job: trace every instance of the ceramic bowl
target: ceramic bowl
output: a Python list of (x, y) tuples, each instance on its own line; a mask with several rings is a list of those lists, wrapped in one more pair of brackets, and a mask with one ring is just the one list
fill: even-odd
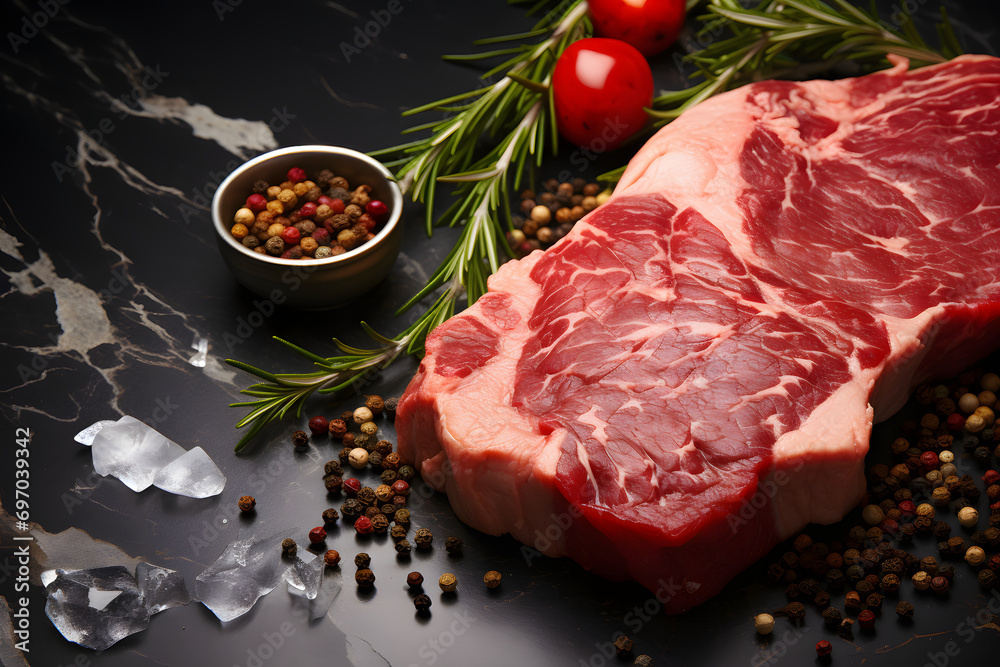
[[(359, 297), (384, 279), (391, 269), (400, 250), (402, 235), (402, 194), (391, 173), (378, 161), (354, 150), (334, 146), (307, 145), (283, 148), (260, 155), (237, 168), (218, 187), (212, 202), (212, 217), (219, 249), (224, 261), (239, 283), (255, 294), (276, 303), (306, 310), (321, 310), (341, 306)], [(254, 182), (261, 179), (273, 185), (287, 180), (286, 172), (293, 167), (301, 167), (312, 178), (323, 169), (330, 169), (336, 175), (346, 178), (352, 189), (364, 183), (371, 186), (371, 198), (383, 201), (389, 208), (389, 218), (377, 228), (374, 238), (343, 254), (321, 259), (285, 259), (255, 252), (245, 246), (230, 233), (236, 211), (244, 205)]]

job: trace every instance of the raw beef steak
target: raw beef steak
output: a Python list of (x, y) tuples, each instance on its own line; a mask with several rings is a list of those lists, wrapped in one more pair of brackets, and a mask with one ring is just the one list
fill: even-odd
[(484, 532), (511, 535), (551, 556), (568, 556), (602, 575), (627, 574), (652, 590), (670, 613), (686, 609), (716, 594), (733, 576), (805, 524), (836, 522), (858, 503), (864, 491), (863, 465), (872, 424), (898, 410), (915, 384), (939, 373), (957, 371), (997, 346), (1000, 330), (1000, 59), (968, 56), (908, 73), (904, 62), (890, 70), (850, 80), (755, 83), (704, 102), (655, 135), (635, 156), (611, 200), (588, 216), (552, 249), (503, 266), (478, 304), (438, 327), (427, 341), (427, 354), (397, 410), (399, 448), (431, 484), (446, 491), (459, 518)]

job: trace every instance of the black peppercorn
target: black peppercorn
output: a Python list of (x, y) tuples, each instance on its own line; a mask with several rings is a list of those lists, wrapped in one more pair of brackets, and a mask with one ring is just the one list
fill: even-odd
[(974, 531), (970, 537), (970, 541), (973, 546), (984, 547), (987, 545), (987, 540), (984, 531)]
[(851, 638), (853, 634), (853, 629), (855, 621), (850, 618), (843, 618), (838, 629), (838, 633), (843, 637), (847, 638)]
[(989, 465), (991, 454), (990, 449), (984, 446), (975, 447), (973, 454), (973, 459), (978, 463), (982, 465)]
[(292, 438), (293, 445), (297, 448), (303, 448), (307, 446), (309, 441), (308, 436), (304, 431), (298, 430), (293, 433)]
[(796, 621), (801, 620), (805, 615), (805, 608), (803, 604), (799, 602), (791, 602), (785, 607), (784, 611), (785, 615), (791, 620)]
[(397, 524), (410, 525), (410, 514), (408, 510), (404, 509), (400, 509), (395, 512), (394, 516), (394, 520)]
[(363, 506), (356, 498), (349, 498), (340, 506), (340, 512), (345, 519), (353, 521), (362, 514)]
[(372, 413), (374, 415), (382, 414), (384, 407), (384, 402), (381, 396), (375, 395), (371, 395), (367, 397), (365, 405)]
[(406, 508), (407, 502), (407, 498), (404, 496), (396, 494), (393, 498), (393, 507), (397, 510)]
[(323, 511), (322, 516), (324, 526), (328, 528), (336, 524), (339, 518), (339, 514), (335, 508), (329, 508)]
[(997, 587), (998, 578), (993, 569), (985, 568), (978, 573), (977, 578), (979, 584), (983, 590), (991, 590)]
[(864, 599), (868, 595), (874, 591), (874, 586), (866, 580), (862, 580), (856, 584), (855, 589), (861, 598)]
[(613, 640), (617, 656), (621, 659), (626, 659), (632, 656), (633, 643), (631, 639), (626, 636), (622, 635)]
[(845, 597), (845, 607), (848, 612), (857, 612), (861, 610), (863, 606), (861, 595), (856, 591), (849, 591)]
[(382, 483), (390, 486), (399, 478), (397, 472), (392, 470), (383, 470), (380, 476)]
[(364, 486), (358, 491), (357, 500), (366, 507), (371, 507), (376, 501), (375, 491), (369, 487)]
[(826, 575), (826, 581), (829, 587), (834, 590), (840, 589), (844, 584), (846, 580), (842, 572), (838, 569), (830, 569)]
[(951, 535), (951, 525), (946, 521), (940, 520), (933, 523), (931, 530), (932, 534), (940, 540), (945, 540)]
[(816, 593), (813, 599), (813, 602), (816, 607), (821, 610), (824, 610), (829, 607), (831, 600), (830, 594), (825, 591), (820, 591)]
[(409, 555), (411, 551), (411, 545), (407, 539), (402, 539), (395, 543), (395, 549), (398, 555), (403, 556)]
[(381, 513), (387, 517), (387, 518), (393, 516), (396, 510), (395, 506), (391, 503), (386, 503), (379, 508)]
[(342, 465), (348, 465), (350, 457), (350, 453), (353, 448), (351, 447), (345, 447), (338, 453), (338, 458)]
[(342, 490), (343, 478), (338, 474), (328, 474), (323, 477), (325, 487), (328, 493), (333, 494), (337, 494)]
[(365, 509), (364, 514), (365, 518), (371, 519), (376, 516), (381, 514), (380, 508), (372, 506), (374, 507), (369, 507)]
[(407, 528), (399, 524), (397, 524), (392, 526), (390, 533), (391, 538), (395, 541), (398, 541), (406, 537), (407, 533)]
[(838, 608), (832, 607), (828, 607), (823, 610), (822, 615), (825, 624), (830, 627), (838, 627), (843, 617), (842, 613)]
[(456, 537), (450, 536), (445, 539), (445, 546), (447, 553), (455, 555), (461, 554), (463, 549), (463, 541)]
[(390, 419), (394, 418), (399, 399), (395, 397), (390, 397), (384, 401), (383, 410), (383, 414)]
[(954, 566), (949, 564), (943, 564), (938, 567), (937, 576), (941, 576), (950, 581), (952, 581), (955, 575), (956, 570)]
[(783, 579), (785, 572), (785, 568), (779, 563), (773, 563), (768, 567), (767, 574), (769, 580), (776, 582)]
[(417, 548), (423, 550), (428, 549), (432, 546), (433, 536), (430, 530), (425, 528), (421, 528), (416, 531), (414, 540)]
[(963, 555), (966, 550), (966, 544), (964, 539), (958, 536), (947, 539), (947, 552), (951, 555)]
[(360, 569), (364, 569), (369, 567), (371, 563), (371, 558), (369, 554), (363, 552), (357, 554), (354, 561), (357, 568)]
[(410, 482), (416, 474), (415, 470), (412, 466), (408, 465), (403, 465), (399, 467), (398, 472), (399, 477), (405, 481)]
[(380, 535), (384, 535), (388, 530), (389, 522), (385, 515), (381, 513), (371, 517), (373, 532)]
[[(989, 547), (994, 547), (1000, 546), (1000, 527), (992, 526), (983, 531)], [(991, 516), (991, 520), (996, 514)]]
[(392, 452), (393, 446), (391, 442), (383, 439), (378, 441), (375, 446), (375, 451), (377, 451), (380, 455), (385, 456)]
[(324, 474), (328, 475), (333, 474), (338, 475), (342, 475), (342, 464), (337, 460), (331, 460), (326, 463), (324, 467)]
[(406, 583), (411, 590), (419, 590), (422, 588), (422, 584), (424, 580), (422, 574), (416, 571), (410, 572), (407, 576)]
[(881, 609), (883, 602), (883, 596), (877, 593), (871, 593), (866, 599), (866, 604), (870, 609), (879, 610)]
[(286, 558), (295, 558), (297, 551), (297, 545), (293, 538), (285, 538), (281, 543), (282, 556)]
[(413, 601), (414, 605), (418, 613), (427, 613), (431, 605), (431, 598), (425, 594), (418, 594)]
[(652, 658), (647, 655), (643, 654), (636, 657), (634, 665), (638, 667), (652, 667), (653, 663)]
[(864, 577), (864, 571), (861, 565), (851, 565), (847, 570), (845, 574), (846, 578), (851, 582), (856, 582), (860, 580)]
[(815, 580), (807, 577), (797, 584), (799, 592), (802, 596), (808, 599), (812, 599), (819, 590), (819, 583)]
[(792, 569), (798, 566), (799, 560), (799, 555), (794, 552), (791, 551), (783, 553), (779, 561), (785, 569)]
[(368, 460), (368, 466), (374, 470), (381, 470), (383, 457), (376, 451), (372, 451), (369, 455)]
[(366, 590), (366, 589), (370, 589), (374, 586), (375, 576), (371, 569), (365, 568), (358, 570), (355, 576), (355, 578), (358, 588)]

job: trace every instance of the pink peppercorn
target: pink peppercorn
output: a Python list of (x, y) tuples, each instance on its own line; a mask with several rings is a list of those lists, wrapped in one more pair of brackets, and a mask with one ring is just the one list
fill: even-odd
[(321, 436), (328, 433), (328, 420), (322, 416), (315, 416), (309, 420), (308, 425), (311, 432), (314, 436)]
[(356, 532), (360, 535), (366, 535), (372, 533), (373, 529), (371, 520), (365, 516), (361, 516), (355, 521), (354, 525)]
[(938, 466), (939, 462), (939, 456), (933, 451), (925, 451), (919, 456), (921, 465), (928, 469), (932, 469)]
[(829, 641), (823, 640), (816, 643), (816, 650), (817, 654), (821, 657), (828, 656), (832, 653), (832, 646)]
[(399, 479), (392, 484), (391, 488), (393, 492), (397, 495), (404, 497), (408, 495), (410, 490), (409, 485), (405, 480)]
[(346, 208), (346, 205), (343, 200), (339, 199), (334, 199), (327, 205), (329, 205), (334, 215), (343, 213)]
[(333, 200), (329, 197), (325, 195), (321, 195), (316, 201), (317, 205), (324, 205), (331, 206)]
[(388, 213), (388, 208), (386, 204), (379, 200), (372, 199), (365, 207), (367, 213), (375, 219), (375, 220), (380, 222), (384, 220)]
[(909, 500), (905, 500), (900, 502), (897, 506), (901, 513), (905, 515), (910, 515), (916, 513), (916, 505), (913, 501)]
[(376, 221), (373, 217), (366, 213), (364, 213), (358, 218), (357, 223), (363, 225), (368, 232), (372, 232), (376, 225)]
[(880, 529), (887, 534), (894, 535), (899, 532), (899, 527), (898, 522), (892, 519), (885, 519), (880, 525)]
[(953, 431), (959, 431), (965, 426), (965, 418), (960, 412), (956, 412), (949, 415), (946, 420), (947, 427)]
[(1000, 473), (996, 470), (988, 470), (983, 474), (982, 479), (987, 487), (1000, 482)]
[(284, 240), (286, 244), (293, 245), (298, 244), (301, 235), (298, 229), (290, 226), (285, 228), (280, 237)]
[(293, 183), (297, 183), (306, 180), (307, 176), (305, 170), (299, 167), (292, 167), (287, 173), (287, 179)]
[(343, 491), (348, 498), (356, 497), (361, 487), (361, 483), (359, 479), (355, 478), (348, 478), (343, 481)]
[(253, 212), (258, 213), (266, 209), (267, 203), (267, 199), (260, 194), (251, 194), (246, 201), (246, 207), (252, 210)]
[(298, 213), (301, 218), (311, 218), (316, 215), (317, 206), (314, 202), (306, 202), (299, 208)]
[(323, 527), (316, 527), (309, 531), (308, 537), (311, 543), (315, 544), (319, 544), (325, 541), (327, 534)]
[(873, 612), (867, 609), (860, 612), (858, 619), (859, 624), (862, 629), (870, 629), (874, 628), (876, 618)]

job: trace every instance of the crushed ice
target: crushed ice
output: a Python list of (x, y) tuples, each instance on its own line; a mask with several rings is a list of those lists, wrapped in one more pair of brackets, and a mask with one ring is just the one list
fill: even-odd
[(226, 478), (218, 467), (200, 446), (188, 451), (139, 420), (127, 415), (116, 421), (101, 420), (80, 431), (73, 439), (91, 447), (95, 471), (104, 476), (113, 475), (135, 491), (142, 491), (152, 485), (175, 494), (197, 498), (204, 498), (219, 494), (225, 486)]

